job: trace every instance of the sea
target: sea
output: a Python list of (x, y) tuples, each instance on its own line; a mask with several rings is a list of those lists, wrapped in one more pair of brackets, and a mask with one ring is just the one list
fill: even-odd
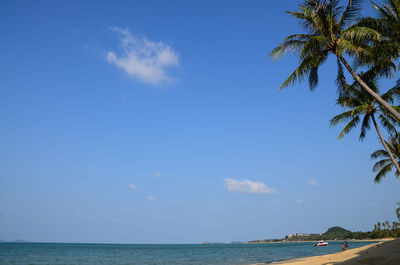
[[(250, 244), (96, 244), (64, 243), (0, 243), (0, 264), (11, 264), (24, 265), (29, 264), (52, 265), (65, 265), (69, 264), (84, 265), (103, 265), (107, 264), (120, 265), (138, 264), (143, 265), (157, 264), (184, 265), (215, 264), (228, 265), (239, 265), (261, 263), (267, 263), (289, 259), (328, 254), (342, 251), (342, 245), (343, 241), (331, 241), (327, 247), (314, 247), (312, 242), (290, 243), (292, 242), (278, 243)], [(349, 248), (355, 248), (376, 242), (349, 242)]]

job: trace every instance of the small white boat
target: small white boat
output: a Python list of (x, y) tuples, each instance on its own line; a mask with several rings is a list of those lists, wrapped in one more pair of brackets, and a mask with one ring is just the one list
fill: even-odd
[(314, 244), (314, 246), (320, 247), (323, 246), (327, 246), (328, 244), (328, 243), (323, 241), (319, 241), (319, 242)]

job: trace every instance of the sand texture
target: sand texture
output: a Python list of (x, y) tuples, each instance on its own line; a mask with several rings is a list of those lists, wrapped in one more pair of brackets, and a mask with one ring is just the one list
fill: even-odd
[(395, 240), (387, 241), (374, 244), (333, 254), (326, 255), (313, 257), (304, 258), (273, 263), (275, 265), (322, 265), (400, 265), (400, 238)]

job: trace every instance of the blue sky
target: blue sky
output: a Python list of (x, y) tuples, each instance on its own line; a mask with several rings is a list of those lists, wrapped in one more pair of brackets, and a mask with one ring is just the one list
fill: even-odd
[[(274, 63), (267, 54), (287, 35), (301, 31), (298, 24), (283, 11), (296, 9), (298, 1), (281, 1), (274, 3), (267, 1), (137, 1), (133, 2), (47, 1), (9, 1), (0, 3), (1, 60), (0, 97), (1, 132), (0, 151), (0, 240), (20, 239), (47, 242), (172, 243), (197, 243), (203, 241), (224, 241), (275, 238), (297, 232), (323, 232), (330, 226), (339, 225), (352, 230), (370, 230), (378, 220), (393, 220), (400, 182), (392, 173), (378, 185), (374, 184), (370, 154), (380, 147), (376, 134), (372, 129), (362, 143), (358, 141), (358, 130), (338, 142), (337, 137), (343, 125), (330, 129), (329, 119), (342, 111), (335, 105), (336, 91), (334, 83), (336, 68), (333, 58), (321, 67), (319, 87), (311, 93), (305, 82), (278, 92), (280, 85), (296, 66), (297, 59), (290, 55)], [(372, 12), (367, 2), (365, 12)], [(394, 84), (393, 79), (384, 85)]]

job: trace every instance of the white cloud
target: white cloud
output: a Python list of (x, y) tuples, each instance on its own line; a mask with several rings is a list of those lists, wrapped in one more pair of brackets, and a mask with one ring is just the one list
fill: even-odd
[(308, 181), (307, 183), (312, 186), (318, 186), (319, 183), (318, 182), (315, 178), (313, 178), (309, 180)]
[(156, 198), (150, 195), (146, 198), (149, 200), (156, 200)]
[(144, 37), (140, 38), (133, 36), (129, 30), (116, 27), (110, 29), (119, 34), (122, 47), (122, 53), (119, 57), (114, 51), (109, 51), (107, 54), (107, 61), (112, 64), (116, 65), (120, 69), (124, 71), (129, 76), (135, 78), (145, 83), (155, 85), (170, 84), (175, 80), (167, 74), (167, 68), (170, 67), (179, 65), (179, 56), (170, 46), (162, 42), (153, 42)]
[(275, 193), (275, 189), (271, 188), (270, 188), (265, 184), (261, 182), (254, 182), (247, 179), (240, 180), (236, 180), (228, 178), (227, 178), (223, 181), (225, 181), (225, 187), (227, 191), (232, 192), (244, 193), (257, 194), (262, 194)]
[(136, 185), (133, 184), (128, 182), (127, 184), (130, 189), (135, 190), (137, 189)]
[(303, 203), (303, 199), (297, 199), (296, 202), (299, 203)]
[(156, 171), (153, 173), (154, 176), (158, 178), (162, 178), (163, 176), (164, 175), (160, 172)]

